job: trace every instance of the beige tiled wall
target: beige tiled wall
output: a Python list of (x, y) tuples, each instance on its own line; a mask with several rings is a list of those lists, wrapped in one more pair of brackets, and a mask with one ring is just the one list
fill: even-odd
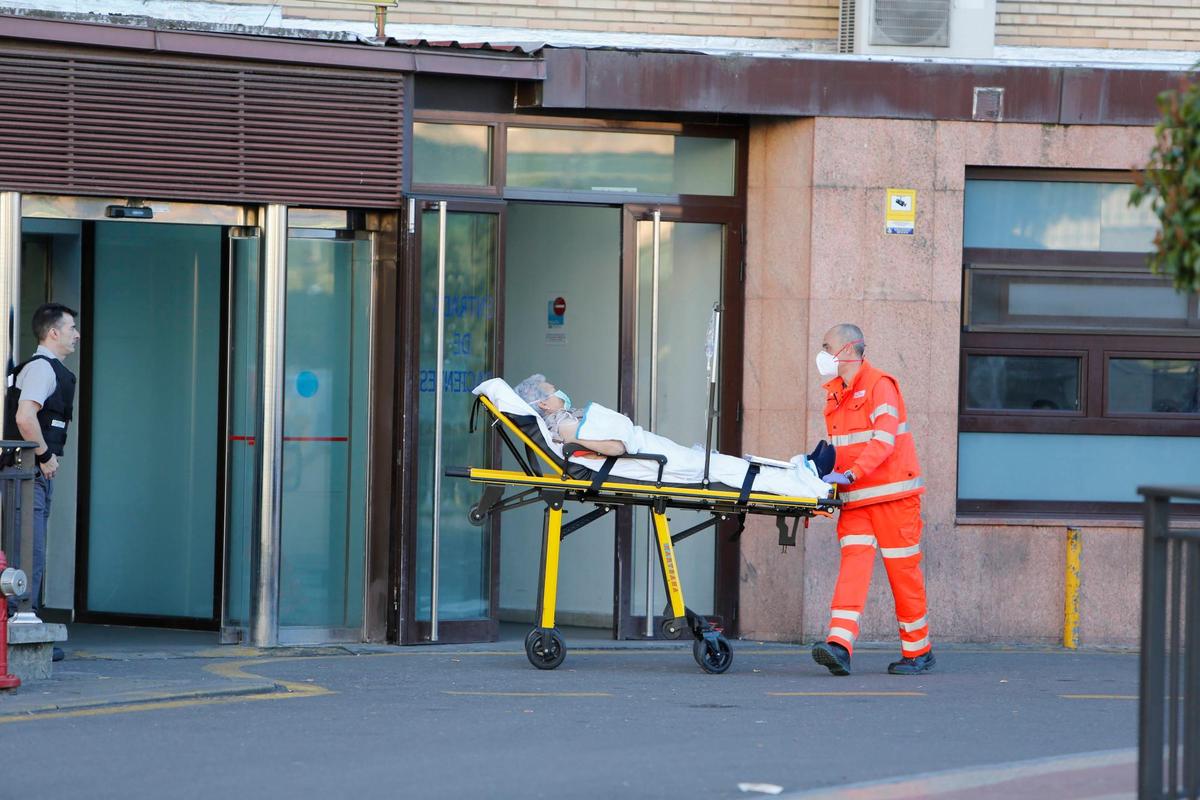
[[(1055, 642), (1061, 637), (1066, 523), (1020, 521), (962, 524), (956, 519), (959, 342), (961, 321), (963, 195), (966, 165), (1127, 170), (1146, 159), (1154, 136), (1151, 128), (820, 118), (752, 123), (749, 152), (743, 444), (746, 451), (781, 458), (806, 451), (824, 435), (823, 398), (813, 360), (824, 332), (839, 321), (860, 323), (867, 337), (868, 358), (900, 381), (928, 490), (923, 499), (925, 569), (927, 574), (932, 634), (935, 640)], [(815, 521), (798, 547), (782, 551), (772, 522), (757, 520), (741, 536), (741, 634), (755, 638), (811, 641), (824, 633), (839, 556), (832, 520)], [(1139, 528), (1083, 525), (1082, 643), (1131, 645), (1137, 638)], [(896, 641), (892, 599), (879, 565), (862, 625), (865, 640)], [(885, 234), (884, 212), (887, 187), (917, 189), (916, 232), (911, 236)]]
[[(381, 0), (389, 3), (388, 21), (394, 23), (556, 29), (602, 32), (729, 36), (835, 41), (838, 31), (839, 0)], [(1189, 50), (1200, 48), (1200, 0), (997, 0), (996, 44), (1068, 47)], [(283, 0), (284, 17), (368, 21), (375, 19), (372, 0)], [(281, 5), (273, 0), (225, 0), (267, 6)]]
[(1053, 2), (1030, 2), (1026, 0), (998, 0), (996, 42), (1001, 45), (1020, 45), (1066, 47), (1195, 50), (1200, 46), (1200, 0), (1057, 0)]
[[(838, 25), (838, 0), (485, 0), (399, 0), (389, 11), (388, 22), (575, 30), (579, 31), (815, 39), (835, 39)], [(287, 16), (368, 20), (374, 17), (370, 2), (326, 0), (290, 0), (282, 5)]]

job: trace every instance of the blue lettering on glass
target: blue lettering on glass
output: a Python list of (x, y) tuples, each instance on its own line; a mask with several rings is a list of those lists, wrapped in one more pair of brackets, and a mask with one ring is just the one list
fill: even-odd
[[(443, 392), (456, 394), (469, 393), (480, 383), (493, 377), (489, 371), (463, 370), (446, 370), (443, 374)], [(420, 370), (419, 393), (434, 393), (436, 385), (436, 370)]]
[(296, 378), (296, 390), (301, 397), (309, 398), (315, 395), (319, 388), (319, 382), (317, 377), (313, 372), (305, 370), (299, 373)]
[(450, 334), (448, 341), (449, 347), (449, 355), (456, 356), (471, 356), (472, 336), (471, 332), (459, 333)]
[[(461, 319), (492, 320), (495, 315), (494, 298), (489, 295), (459, 295), (447, 294), (445, 302), (445, 319)], [(427, 313), (435, 316), (437, 302), (436, 293), (429, 298)]]

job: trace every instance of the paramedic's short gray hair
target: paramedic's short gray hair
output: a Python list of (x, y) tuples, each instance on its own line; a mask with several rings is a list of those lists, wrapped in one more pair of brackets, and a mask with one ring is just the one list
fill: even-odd
[(836, 335), (840, 338), (843, 343), (856, 342), (851, 347), (857, 357), (861, 358), (864, 354), (865, 350), (865, 342), (863, 332), (858, 326), (848, 323), (843, 323), (835, 326)]
[(519, 397), (531, 405), (533, 405), (551, 395), (545, 391), (544, 386), (547, 382), (546, 377), (542, 374), (538, 373), (532, 375), (524, 380), (515, 387), (515, 391)]

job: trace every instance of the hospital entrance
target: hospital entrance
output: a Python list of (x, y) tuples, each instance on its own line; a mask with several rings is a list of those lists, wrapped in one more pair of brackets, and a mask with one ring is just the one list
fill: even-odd
[[(415, 614), (403, 640), (448, 642), (496, 639), (500, 623), (530, 624), (536, 612), (543, 536), (543, 505), (537, 502), (474, 526), (467, 516), (483, 490), (466, 480), (445, 477), (435, 487), (435, 431), (441, 430), (440, 469), (491, 464), (519, 468), (493, 435), (488, 437), (486, 414), (481, 412), (471, 433), (472, 388), (489, 377), (503, 377), (511, 386), (539, 372), (581, 407), (593, 401), (626, 414), (637, 424), (690, 446), (704, 447), (707, 419), (706, 343), (714, 305), (721, 305), (730, 324), (721, 339), (730, 369), (719, 384), (713, 444), (737, 448), (737, 399), (740, 395), (740, 217), (727, 211), (687, 213), (677, 206), (638, 204), (611, 205), (522, 201), (483, 203), (422, 200), (415, 218), (420, 260), (420, 366), (420, 419), (410, 588)], [(622, 508), (600, 518), (562, 540), (557, 612), (559, 626), (592, 628), (599, 635), (623, 638), (657, 637), (667, 600), (647, 509)], [(729, 622), (729, 606), (720, 607), (718, 582), (737, 576), (736, 548), (726, 528), (709, 528), (679, 543), (676, 552), (688, 608)], [(439, 418), (436, 398), (439, 264), (444, 286), (442, 404)], [(670, 514), (672, 531), (682, 531), (710, 516), (678, 509)], [(587, 505), (567, 503), (565, 523), (591, 510)]]

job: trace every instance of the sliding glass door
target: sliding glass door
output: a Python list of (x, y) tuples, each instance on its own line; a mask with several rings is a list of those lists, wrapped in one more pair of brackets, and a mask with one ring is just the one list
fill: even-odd
[(498, 204), (427, 201), (414, 217), (416, 267), (408, 288), (419, 348), (408, 356), (415, 379), (408, 399), (415, 404), (415, 426), (409, 428), (407, 456), (402, 455), (408, 505), (407, 594), (412, 612), (401, 634), (405, 641), (449, 642), (495, 640), (498, 631), (496, 569), (499, 556), (495, 524), (489, 520), (481, 527), (469, 523), (467, 512), (478, 499), (479, 488), (466, 481), (443, 477), (447, 467), (488, 466), (493, 458), (492, 443), (486, 427), (473, 433), (468, 430), (474, 386), (497, 374), (499, 309), (497, 304), (503, 208)]
[[(721, 387), (732, 377), (725, 366), (739, 337), (728, 334), (740, 324), (740, 302), (728, 303), (741, 295), (733, 265), (740, 250), (735, 219), (728, 215), (686, 212), (676, 207), (626, 206), (626, 252), (624, 306), (627, 357), (623, 376), (629, 387), (624, 398), (636, 423), (684, 445), (704, 447), (709, 422), (706, 344), (713, 306), (723, 307), (721, 374), (715, 396), (713, 447), (734, 448), (737, 444), (736, 416)], [(622, 615), (617, 631), (621, 637), (657, 637), (667, 599), (648, 512), (633, 510), (618, 535)], [(718, 609), (717, 584), (720, 570), (732, 558), (736, 570), (736, 551), (722, 553), (724, 538), (720, 528), (710, 528), (681, 541), (676, 549), (685, 602), (697, 614), (728, 617), (732, 602)], [(670, 518), (673, 534), (710, 518), (701, 512), (673, 511)]]

